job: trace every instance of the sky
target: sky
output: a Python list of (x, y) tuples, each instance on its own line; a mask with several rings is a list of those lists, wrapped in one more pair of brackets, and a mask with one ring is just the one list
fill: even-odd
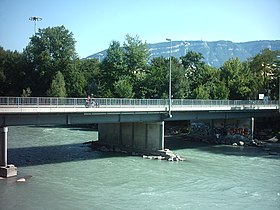
[(37, 28), (44, 28), (64, 25), (70, 31), (71, 31), (76, 42), (76, 51), (81, 59), (82, 58), (109, 48), (110, 43), (114, 40), (118, 41), (122, 44), (125, 40), (126, 33), (132, 36), (138, 35), (143, 42), (151, 43), (164, 42), (169, 38), (175, 41), (184, 41), (199, 40), (210, 41), (227, 40), (235, 42), (242, 42), (260, 40), (280, 40), (280, 0), (0, 0), (0, 46), (7, 50), (16, 50), (20, 52), (28, 45), (30, 38), (34, 33), (34, 22), (30, 21), (29, 17), (34, 16), (38, 16), (43, 19), (37, 23)]

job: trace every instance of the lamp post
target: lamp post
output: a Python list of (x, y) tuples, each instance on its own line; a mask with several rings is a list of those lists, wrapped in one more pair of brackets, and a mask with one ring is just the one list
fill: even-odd
[(168, 114), (169, 118), (172, 118), (171, 108), (172, 102), (171, 98), (172, 98), (171, 83), (171, 63), (172, 47), (172, 40), (169, 38), (165, 38), (167, 39), (165, 40), (170, 42), (170, 50), (169, 65), (169, 107)]
[(42, 19), (42, 18), (37, 16), (33, 16), (29, 18), (29, 20), (34, 22), (34, 33), (36, 36), (36, 23), (37, 21), (41, 21)]

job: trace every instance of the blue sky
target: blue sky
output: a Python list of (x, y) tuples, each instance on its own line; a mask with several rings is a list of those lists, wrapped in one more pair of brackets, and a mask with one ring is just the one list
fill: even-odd
[(139, 35), (140, 39), (149, 43), (164, 42), (167, 37), (173, 40), (203, 40), (207, 41), (228, 40), (236, 42), (240, 42), (258, 40), (280, 40), (280, 0), (0, 0), (0, 45), (6, 49), (22, 51), (27, 45), (34, 31), (34, 27), (33, 22), (29, 21), (29, 17), (34, 16), (39, 16), (44, 19), (36, 24), (40, 28), (59, 26), (63, 25), (74, 34), (76, 42), (76, 50), (81, 59), (82, 58), (107, 48), (112, 40), (116, 40), (124, 43), (126, 33), (133, 36)]

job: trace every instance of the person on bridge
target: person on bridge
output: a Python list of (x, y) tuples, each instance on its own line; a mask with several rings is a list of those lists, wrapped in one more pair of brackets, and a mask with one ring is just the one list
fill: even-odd
[(91, 102), (91, 98), (89, 94), (86, 100), (86, 107), (91, 107), (92, 103)]

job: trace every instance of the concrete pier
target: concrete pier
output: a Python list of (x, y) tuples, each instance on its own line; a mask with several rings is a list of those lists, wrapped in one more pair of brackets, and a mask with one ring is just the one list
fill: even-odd
[(113, 146), (127, 147), (127, 148), (139, 150), (148, 150), (152, 151), (159, 150), (164, 150), (164, 121), (161, 122), (141, 122), (129, 123), (106, 123), (98, 125), (99, 141), (106, 144)]
[(0, 177), (9, 177), (16, 176), (17, 174), (17, 168), (13, 165), (8, 165), (7, 154), (7, 147), (8, 131), (8, 127), (1, 127), (0, 130), (0, 167)]

